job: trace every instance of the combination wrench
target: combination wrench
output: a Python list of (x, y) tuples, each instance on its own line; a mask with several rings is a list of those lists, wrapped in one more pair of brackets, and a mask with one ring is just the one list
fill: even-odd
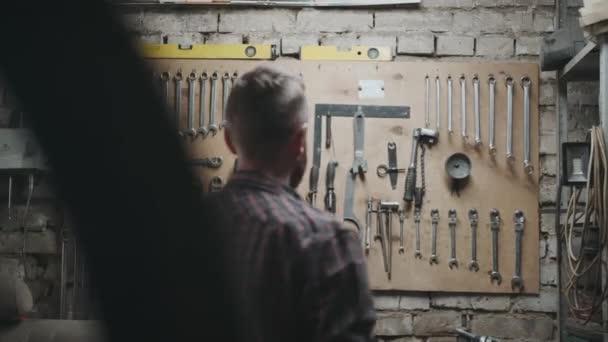
[(533, 166), (531, 165), (530, 128), (530, 101), (531, 81), (528, 76), (524, 76), (521, 80), (521, 85), (523, 89), (524, 96), (523, 100), (524, 124), (524, 157), (523, 164), (525, 172), (531, 175), (534, 170)]
[(415, 234), (416, 241), (415, 242), (415, 251), (414, 255), (416, 259), (421, 259), (422, 257), (420, 246), (420, 231), (421, 213), (421, 209), (420, 207), (416, 207), (414, 212)]
[(449, 209), (448, 214), (448, 221), (450, 232), (450, 242), (451, 256), (448, 265), (451, 270), (455, 267), (458, 268), (458, 262), (456, 256), (456, 234), (457, 214), (455, 209)]
[(384, 267), (386, 273), (389, 273), (388, 261), (387, 252), (387, 243), (386, 245), (387, 240), (386, 231), (384, 226), (382, 214), (386, 211), (380, 207), (380, 203), (378, 203), (376, 212), (377, 214), (377, 233), (374, 240), (379, 240), (381, 245), (381, 249)]
[(451, 76), (448, 76), (447, 81), (447, 103), (448, 121), (447, 125), (448, 133), (451, 134), (453, 133), (453, 128), (452, 124), (453, 120), (453, 114), (452, 110), (453, 102), (453, 85)]
[(177, 129), (179, 136), (184, 135), (180, 130), (181, 117), (182, 101), (181, 96), (182, 84), (183, 76), (181, 70), (178, 70), (174, 76), (175, 84), (175, 94), (174, 98), (175, 104), (175, 128)]
[(161, 87), (161, 91), (162, 101), (165, 106), (165, 108), (169, 108), (168, 97), (169, 99), (169, 81), (171, 77), (170, 73), (168, 72), (162, 72), (160, 75)]
[(496, 282), (499, 286), (502, 281), (502, 277), (499, 271), (499, 255), (498, 245), (500, 224), (501, 220), (499, 210), (494, 208), (490, 212), (490, 226), (492, 234), (492, 269), (490, 273), (490, 279), (491, 283)]
[(425, 127), (430, 127), (430, 80), (428, 74), (425, 78)]
[(222, 113), (222, 120), (221, 118), (219, 129), (221, 129), (225, 127), (226, 123), (226, 112), (229, 94), (230, 92), (229, 83), (230, 77), (229, 73), (225, 72), (223, 75), (222, 79), (223, 97), (223, 101), (222, 106), (223, 104)]
[(470, 209), (468, 214), (470, 223), (471, 233), (471, 260), (468, 266), (469, 270), (474, 272), (478, 272), (479, 268), (477, 257), (477, 238), (478, 216), (478, 212), (476, 208)]
[(199, 127), (197, 130), (198, 134), (202, 135), (203, 139), (208, 133), (206, 126), (205, 116), (206, 102), (206, 86), (208, 78), (209, 78), (207, 72), (202, 72), (200, 76), (200, 86), (199, 109)]
[(197, 130), (194, 128), (195, 122), (195, 95), (197, 75), (194, 69), (188, 76), (188, 106), (187, 111), (188, 129), (184, 133), (189, 135), (194, 138), (197, 134)]
[(365, 223), (365, 246), (364, 246), (366, 253), (369, 253), (371, 236), (371, 224), (373, 209), (373, 201), (372, 197), (368, 197), (367, 204), (367, 209)]
[(466, 141), (468, 137), (467, 134), (467, 115), (466, 92), (466, 80), (464, 75), (463, 74), (460, 78), (461, 98), (461, 134), (462, 138)]
[(497, 152), (495, 144), (495, 89), (496, 81), (493, 75), (490, 75), (488, 80), (489, 90), (489, 152), (491, 156), (495, 156)]
[(515, 161), (512, 148), (513, 142), (513, 80), (511, 76), (507, 76), (506, 80), (507, 96), (507, 121), (506, 144), (506, 158), (508, 163), (511, 164)]
[(210, 110), (209, 119), (208, 130), (214, 137), (217, 133), (218, 129), (216, 122), (216, 118), (217, 96), (217, 82), (218, 76), (217, 72), (214, 72), (210, 79)]
[(514, 212), (513, 218), (514, 222), (516, 239), (515, 260), (515, 270), (513, 278), (512, 276), (511, 285), (514, 292), (517, 288), (520, 293), (524, 288), (524, 282), (522, 276), (522, 240), (525, 222), (524, 213), (519, 209)]
[(476, 146), (481, 146), (481, 139), (480, 104), (480, 92), (479, 79), (476, 74), (473, 79), (474, 99), (474, 121), (475, 119), (474, 126), (475, 131), (474, 144)]
[(398, 212), (400, 208), (400, 204), (398, 202), (394, 202), (380, 201), (379, 206), (381, 210), (385, 211), (386, 215), (386, 231), (385, 236), (387, 240), (385, 245), (387, 249), (388, 273), (388, 278), (391, 279), (392, 267), (392, 217), (394, 212)]
[(400, 239), (399, 254), (404, 254), (404, 226), (405, 216), (404, 211), (403, 209), (399, 209), (398, 214), (399, 214), (400, 230)]
[(438, 209), (434, 208), (430, 210), (432, 229), (432, 234), (431, 255), (429, 261), (430, 265), (437, 264), (438, 264), (437, 249), (437, 228), (439, 221), (439, 213)]
[(435, 81), (435, 90), (436, 90), (435, 94), (436, 120), (436, 128), (438, 132), (440, 129), (440, 115), (441, 117), (440, 110), (440, 80), (439, 76), (436, 76)]

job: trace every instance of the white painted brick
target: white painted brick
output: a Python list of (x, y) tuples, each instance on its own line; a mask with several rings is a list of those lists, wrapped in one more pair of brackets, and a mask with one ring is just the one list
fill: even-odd
[(426, 0), (421, 2), (421, 7), (426, 8), (459, 8), (464, 9), (473, 8), (475, 4), (473, 0)]
[(567, 6), (569, 7), (573, 7), (578, 8), (583, 6), (583, 0), (567, 0)]
[[(541, 225), (541, 232), (551, 234), (555, 234), (555, 214), (551, 213), (542, 213), (540, 217)], [(554, 157), (556, 160), (556, 156), (551, 156)], [(544, 156), (547, 157), (549, 156)]]
[(493, 10), (481, 9), (470, 11), (459, 11), (454, 14), (454, 31), (469, 34), (475, 32), (494, 33), (498, 33), (506, 31), (505, 21), (505, 17), (503, 13)]
[(379, 31), (397, 32), (404, 31), (422, 31), (445, 32), (452, 30), (452, 14), (447, 11), (417, 11), (409, 9), (405, 10), (384, 10), (375, 12), (375, 26), (374, 30)]
[(396, 39), (395, 35), (381, 34), (383, 35), (375, 34), (365, 34), (361, 35), (349, 34), (327, 34), (322, 36), (320, 40), (321, 45), (328, 46), (335, 46), (341, 49), (349, 49), (354, 46), (358, 45), (365, 46), (370, 46), (389, 47), (394, 55), (396, 51)]
[(163, 43), (162, 35), (159, 33), (155, 33), (157, 34), (147, 34), (137, 35), (136, 37), (140, 42), (145, 43), (155, 44), (159, 44)]
[(418, 338), (411, 336), (407, 336), (405, 337), (394, 338), (382, 339), (378, 340), (378, 342), (427, 342), (423, 339)]
[(541, 84), (540, 91), (539, 105), (555, 105), (555, 97), (557, 93), (556, 84), (554, 83), (543, 83), (545, 84)]
[(295, 31), (296, 16), (294, 11), (286, 9), (258, 9), (238, 10), (233, 10), (225, 11), (220, 14), (219, 28), (219, 32), (278, 32), (282, 33)]
[(541, 248), (543, 248), (540, 254), (541, 258), (549, 259), (553, 260), (557, 260), (558, 239), (556, 234), (545, 234), (541, 240)]
[(543, 175), (554, 176), (556, 175), (558, 165), (557, 164), (557, 157), (554, 155), (544, 155), (540, 157), (541, 168), (541, 172)]
[(141, 11), (134, 11), (136, 12), (131, 12), (123, 13), (123, 22), (125, 25), (127, 30), (133, 32), (137, 32), (142, 30), (143, 26), (143, 12)]
[(430, 301), (428, 296), (422, 295), (403, 295), (400, 300), (399, 307), (400, 310), (428, 310), (430, 306)]
[(373, 14), (367, 10), (327, 10), (305, 9), (298, 13), (297, 18), (297, 30), (300, 32), (334, 32), (338, 33), (343, 32), (362, 32), (369, 31), (373, 26)]
[(508, 311), (510, 307), (510, 298), (506, 296), (482, 296), (478, 297), (471, 297), (471, 306), (473, 310), (496, 311)]
[(504, 315), (488, 314), (484, 315), (476, 315), (471, 322), (471, 330), (480, 335), (485, 335), (500, 338), (505, 338), (514, 339), (517, 341), (545, 341), (553, 339), (554, 323), (552, 319), (545, 316), (539, 317), (516, 317)]
[(243, 43), (243, 39), (242, 35), (236, 34), (211, 34), (209, 35), (208, 35), (205, 41), (206, 44), (241, 44)]
[(442, 295), (434, 295), (431, 299), (431, 304), (433, 308), (450, 308), (467, 309), (471, 309), (471, 301), (469, 296), (464, 296)]
[(516, 41), (516, 55), (520, 56), (523, 55), (539, 55), (541, 47), (542, 41), (542, 37), (519, 37)]
[(555, 106), (542, 106), (539, 108), (540, 114), (540, 131), (544, 133), (555, 133), (557, 129), (557, 121), (556, 110)]
[(568, 82), (567, 88), (568, 96), (568, 104), (575, 105), (588, 105), (597, 106), (599, 99), (599, 82)]
[(375, 335), (380, 336), (401, 336), (412, 335), (413, 328), (412, 325), (412, 315), (404, 313), (378, 313), (377, 317), (377, 321), (375, 327)]
[(542, 155), (555, 155), (557, 152), (557, 143), (556, 139), (555, 134), (540, 134), (540, 142), (539, 153)]
[(449, 334), (453, 334), (455, 329), (461, 327), (462, 323), (462, 317), (460, 312), (454, 311), (431, 311), (414, 316), (414, 321), (413, 328), (415, 336), (440, 336)]
[(374, 302), (374, 308), (378, 310), (396, 310), (399, 308), (399, 304), (400, 298), (398, 295), (375, 295), (373, 296)]
[(154, 11), (148, 12), (144, 12), (143, 23), (143, 30), (147, 32), (161, 32), (166, 34), (186, 32), (198, 32), (202, 33), (209, 32), (217, 32), (218, 21), (218, 17), (217, 13), (206, 10), (193, 10), (186, 12), (160, 12)]
[(546, 285), (557, 286), (558, 282), (558, 263), (554, 260), (549, 258), (541, 259), (540, 266), (540, 281), (541, 285)]
[(199, 33), (184, 33), (182, 34), (171, 34), (166, 36), (166, 40), (167, 44), (182, 44), (187, 45), (196, 44), (200, 44), (204, 43), (204, 38), (203, 34)]
[(537, 6), (554, 6), (556, 0), (537, 0), (536, 3)]
[(284, 55), (292, 55), (299, 54), (301, 46), (315, 46), (319, 44), (319, 39), (317, 35), (313, 34), (289, 34), (282, 37), (281, 43), (281, 53)]
[(548, 204), (555, 203), (556, 196), (557, 182), (556, 177), (544, 176), (540, 179), (539, 200), (541, 204)]
[(534, 30), (538, 32), (553, 32), (555, 28), (554, 21), (554, 13), (550, 11), (536, 11), (534, 14)]
[(474, 52), (474, 45), (475, 39), (471, 37), (459, 36), (438, 36), (437, 39), (437, 55), (444, 56), (472, 56)]
[(481, 37), (477, 39), (477, 55), (491, 57), (509, 57), (513, 56), (514, 48), (514, 43), (513, 39), (505, 37)]
[(535, 4), (535, 0), (477, 0), (477, 6), (488, 7), (529, 7)]
[(458, 337), (456, 336), (431, 336), (425, 341), (428, 342), (458, 342), (460, 341)]
[(540, 294), (539, 296), (515, 296), (513, 302), (513, 312), (537, 312), (554, 313), (558, 311), (559, 303), (559, 292), (557, 288), (553, 287), (541, 287)]
[(542, 71), (540, 74), (541, 77), (540, 78), (542, 83), (550, 83), (556, 81), (557, 77), (557, 71)]
[(525, 32), (532, 31), (534, 26), (533, 13), (527, 9), (523, 11), (516, 11), (505, 15), (505, 25), (508, 31), (517, 32)]
[(153, 32), (174, 33), (178, 33), (183, 31), (183, 26), (177, 14), (173, 13), (159, 12), (145, 12), (142, 22), (142, 27), (145, 32)]
[(251, 44), (268, 44), (275, 45), (278, 47), (280, 47), (281, 38), (279, 33), (253, 33), (246, 36), (246, 41)]
[(435, 49), (435, 37), (433, 33), (427, 32), (415, 33), (417, 32), (409, 32), (411, 33), (404, 34), (397, 37), (397, 54), (429, 55), (434, 53)]

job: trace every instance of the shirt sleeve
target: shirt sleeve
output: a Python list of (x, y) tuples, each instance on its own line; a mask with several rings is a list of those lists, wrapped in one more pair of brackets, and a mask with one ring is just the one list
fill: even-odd
[(373, 332), (376, 318), (371, 293), (369, 289), (366, 261), (360, 242), (356, 233), (349, 229), (338, 227), (333, 238), (323, 240), (313, 244), (307, 252), (307, 258), (312, 270), (305, 287), (304, 294), (305, 305), (313, 333), (313, 341), (333, 342), (350, 341), (373, 341)]

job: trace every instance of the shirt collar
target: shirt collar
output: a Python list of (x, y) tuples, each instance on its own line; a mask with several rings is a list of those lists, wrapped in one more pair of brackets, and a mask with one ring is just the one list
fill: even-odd
[(290, 195), (300, 199), (300, 197), (297, 192), (291, 187), (283, 184), (271, 178), (256, 170), (239, 170), (234, 172), (226, 186), (233, 186), (258, 188), (259, 189), (277, 194), (282, 192), (286, 192)]

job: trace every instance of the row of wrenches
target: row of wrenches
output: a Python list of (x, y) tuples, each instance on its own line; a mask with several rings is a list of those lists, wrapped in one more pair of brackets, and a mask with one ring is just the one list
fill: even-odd
[[(528, 76), (523, 76), (520, 81), (523, 91), (523, 99), (524, 155), (523, 166), (526, 173), (533, 174), (533, 169), (531, 157), (530, 133), (530, 117), (531, 105), (530, 101), (531, 81)], [(505, 84), (507, 95), (507, 102), (506, 107), (507, 121), (505, 154), (507, 162), (512, 165), (515, 161), (513, 150), (513, 115), (514, 79), (510, 76), (505, 76)], [(490, 155), (495, 156), (497, 152), (495, 141), (495, 128), (496, 78), (490, 74), (487, 81), (489, 96), (489, 142), (488, 147)], [(475, 74), (472, 80), (474, 94), (474, 138), (473, 145), (478, 148), (482, 145), (480, 103), (480, 78)], [(467, 128), (467, 99), (466, 92), (467, 80), (463, 74), (459, 79), (460, 87), (461, 136), (465, 142), (469, 139)], [(449, 134), (453, 134), (453, 83), (452, 76), (447, 77), (447, 129)], [(438, 75), (435, 79), (435, 123), (437, 131), (440, 131), (441, 113), (441, 83)], [(426, 75), (425, 82), (425, 127), (430, 127), (431, 123), (431, 79)]]
[[(398, 253), (405, 254), (404, 239), (405, 212), (400, 206), (398, 202), (385, 201), (379, 200), (374, 209), (374, 199), (368, 197), (365, 231), (362, 238), (366, 252), (369, 253), (371, 237), (372, 214), (377, 214), (376, 234), (373, 239), (380, 243), (382, 257), (385, 271), (391, 280), (392, 262), (392, 215), (397, 212), (400, 225), (400, 241)], [(524, 212), (518, 209), (513, 213), (513, 219), (515, 234), (515, 261), (514, 274), (511, 280), (512, 289), (521, 291), (524, 287), (524, 282), (522, 276), (522, 240), (525, 222)], [(492, 268), (489, 273), (491, 282), (500, 285), (502, 281), (502, 276), (499, 271), (499, 232), (501, 224), (501, 217), (498, 209), (492, 209), (489, 214), (490, 220), (490, 227), (492, 234)], [(477, 208), (473, 208), (468, 211), (468, 218), (471, 231), (471, 259), (468, 265), (468, 269), (473, 272), (478, 272), (480, 268), (477, 256), (477, 230), (479, 222), (479, 214)], [(459, 268), (456, 253), (456, 229), (458, 221), (456, 209), (448, 209), (448, 225), (450, 232), (450, 258), (447, 265), (451, 269)], [(430, 265), (435, 265), (439, 263), (437, 248), (437, 234), (440, 218), (438, 209), (434, 208), (430, 210), (431, 222), (431, 254), (429, 260)], [(421, 213), (418, 209), (414, 214), (415, 234), (415, 245), (414, 258), (422, 259), (420, 244), (420, 231)]]
[[(163, 102), (167, 108), (170, 108), (169, 102), (169, 90), (171, 81), (173, 81), (175, 86), (174, 91), (174, 109), (173, 113), (176, 127), (180, 136), (189, 136), (193, 138), (200, 136), (204, 138), (210, 134), (213, 136), (226, 125), (225, 114), (229, 94), (238, 76), (237, 72), (232, 73), (224, 72), (221, 77), (223, 96), (223, 108), (221, 114), (222, 116), (219, 125), (216, 120), (217, 110), (217, 82), (220, 77), (219, 72), (214, 72), (210, 75), (206, 72), (202, 72), (199, 76), (194, 69), (187, 75), (186, 79), (188, 86), (187, 123), (187, 129), (183, 130), (180, 128), (181, 124), (182, 108), (182, 91), (184, 76), (180, 68), (173, 76), (167, 71), (161, 73), (159, 77)], [(199, 84), (199, 116), (198, 127), (196, 126), (195, 109), (195, 103), (197, 83)], [(208, 81), (210, 85), (209, 118), (206, 122), (206, 107), (207, 85)]]

